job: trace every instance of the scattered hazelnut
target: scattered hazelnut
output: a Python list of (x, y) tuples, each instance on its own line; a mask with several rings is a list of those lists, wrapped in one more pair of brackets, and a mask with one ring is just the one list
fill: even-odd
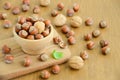
[(47, 19), (48, 20), (44, 20), (45, 26), (50, 26), (51, 25), (51, 21)]
[(75, 38), (72, 36), (71, 35), (68, 39), (68, 43), (71, 45), (75, 44), (76, 42)]
[(49, 5), (50, 4), (50, 0), (40, 0), (40, 5), (45, 7)]
[(5, 54), (9, 54), (11, 52), (11, 48), (10, 48), (6, 45), (5, 44), (2, 48), (2, 52)]
[(38, 29), (36, 27), (32, 26), (30, 26), (29, 31), (30, 34), (33, 35), (38, 34)]
[(93, 41), (89, 41), (87, 44), (87, 48), (90, 50), (91, 50), (95, 47), (95, 43)]
[(72, 30), (70, 31), (66, 34), (66, 36), (67, 38), (71, 36), (74, 36), (75, 34), (76, 33)]
[(30, 5), (30, 0), (23, 0), (23, 4)]
[(5, 2), (3, 8), (7, 10), (11, 9), (12, 6), (10, 2), (6, 2), (6, 4)]
[(93, 25), (93, 19), (91, 18), (87, 18), (87, 20), (85, 22), (86, 26), (90, 26)]
[(100, 44), (102, 48), (108, 46), (109, 44), (109, 42), (105, 40), (100, 40)]
[(39, 6), (35, 6), (33, 10), (34, 15), (35, 14), (37, 14), (41, 11), (40, 10)]
[(76, 12), (79, 11), (79, 4), (75, 3), (73, 6), (73, 10)]
[(64, 49), (68, 46), (62, 41), (60, 41), (58, 44), (61, 49)]
[(34, 28), (35, 26), (38, 30), (38, 33), (42, 33), (45, 29), (45, 24), (43, 22), (39, 21), (38, 21), (34, 23)]
[(22, 29), (22, 25), (18, 23), (15, 25), (15, 30), (17, 33)]
[(27, 4), (23, 4), (22, 6), (22, 10), (23, 12), (27, 12), (30, 8)]
[(62, 11), (60, 10), (63, 10), (64, 6), (64, 4), (63, 3), (59, 3), (57, 4), (58, 10)]
[(5, 13), (0, 13), (0, 20), (5, 20), (7, 18), (7, 14)]
[(102, 48), (102, 52), (105, 56), (106, 55), (110, 53), (110, 48), (107, 46)]
[(27, 39), (32, 40), (34, 40), (34, 38), (35, 40), (34, 35), (29, 35), (28, 34)]
[(73, 57), (69, 59), (68, 63), (71, 68), (76, 69), (77, 69), (77, 70), (82, 68), (84, 66), (84, 62), (82, 58), (78, 56), (73, 56)]
[(44, 79), (48, 79), (49, 78), (51, 74), (46, 70), (43, 70), (40, 75), (40, 77)]
[(41, 61), (47, 61), (49, 57), (47, 54), (43, 53), (37, 58)]
[(28, 31), (30, 27), (29, 24), (25, 22), (25, 23), (22, 24), (22, 29)]
[(89, 34), (84, 35), (84, 39), (87, 41), (91, 40), (92, 38), (92, 34), (88, 33)]
[(66, 22), (67, 21), (66, 17), (62, 14), (58, 14), (54, 19), (54, 21), (53, 21), (56, 26), (63, 26)]
[(48, 36), (50, 32), (49, 29), (47, 29), (42, 32), (42, 33), (44, 37)]
[(53, 40), (53, 42), (56, 44), (60, 43), (61, 41), (60, 37), (56, 36), (58, 37), (54, 37)]
[(52, 73), (57, 74), (60, 72), (60, 66), (58, 65), (53, 65), (51, 71)]
[(97, 37), (100, 36), (101, 32), (98, 30), (94, 30), (92, 33), (93, 37)]
[(88, 57), (89, 57), (87, 52), (86, 51), (82, 51), (80, 54), (80, 57), (84, 60), (88, 59)]
[(100, 28), (104, 28), (108, 27), (107, 22), (105, 20), (101, 20), (103, 21), (100, 21), (99, 26)]
[(10, 28), (12, 25), (11, 21), (7, 20), (5, 20), (3, 24), (3, 27), (6, 28)]
[(24, 30), (20, 30), (18, 34), (19, 34), (20, 37), (25, 38), (28, 36), (28, 32)]
[(45, 37), (41, 34), (36, 34), (35, 37), (35, 39), (41, 39)]
[(31, 60), (29, 56), (26, 56), (24, 59), (23, 65), (26, 67), (29, 67), (31, 64)]
[(54, 17), (58, 15), (58, 11), (56, 10), (52, 10), (51, 15), (52, 16)]
[(66, 25), (63, 25), (61, 29), (61, 31), (65, 34), (69, 32), (70, 32), (70, 28)]
[(81, 26), (82, 24), (82, 18), (78, 16), (73, 16), (70, 20), (70, 22), (71, 26), (76, 28)]
[(67, 11), (67, 15), (68, 17), (72, 17), (74, 14), (74, 10), (72, 9), (68, 9)]
[(5, 61), (5, 63), (10, 64), (13, 62), (14, 58), (12, 55), (5, 55), (5, 59), (4, 57)]
[(15, 15), (19, 14), (20, 12), (20, 8), (19, 7), (15, 7), (12, 9), (12, 13)]
[(22, 24), (26, 22), (26, 18), (22, 16), (19, 16), (17, 20), (18, 23)]

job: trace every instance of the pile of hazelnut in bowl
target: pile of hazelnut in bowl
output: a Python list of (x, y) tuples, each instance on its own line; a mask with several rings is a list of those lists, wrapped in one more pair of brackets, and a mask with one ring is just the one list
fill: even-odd
[[(13, 30), (14, 37), (16, 41), (21, 47), (23, 51), (29, 54), (37, 54), (41, 53), (39, 52), (42, 48), (43, 49), (48, 46), (49, 43), (50, 45), (51, 40), (52, 42), (54, 32), (53, 30), (53, 26), (51, 24), (50, 20), (46, 19), (48, 20), (44, 20), (44, 19), (39, 17), (38, 15), (34, 14), (33, 15), (26, 18), (22, 16), (19, 16), (16, 24), (14, 29)], [(34, 45), (34, 49), (33, 47)]]

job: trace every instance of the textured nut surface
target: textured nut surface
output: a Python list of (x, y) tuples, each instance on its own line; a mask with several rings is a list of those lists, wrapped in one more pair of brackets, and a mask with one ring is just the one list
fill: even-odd
[(85, 40), (88, 41), (92, 39), (92, 34), (88, 33), (89, 34), (85, 34), (84, 37)]
[(24, 30), (20, 30), (18, 34), (19, 34), (20, 37), (25, 38), (28, 36), (28, 32)]
[(5, 55), (4, 60), (5, 58), (5, 63), (9, 64), (13, 62), (14, 58), (14, 56), (10, 55)]
[(10, 28), (12, 25), (11, 21), (7, 20), (5, 20), (3, 24), (3, 27), (6, 28)]
[(82, 24), (82, 18), (78, 16), (73, 16), (70, 21), (71, 26), (74, 27), (80, 27)]
[(78, 56), (72, 56), (74, 57), (70, 58), (68, 62), (70, 67), (74, 69), (80, 69), (84, 66), (84, 62), (82, 58)]
[(7, 13), (0, 13), (0, 20), (5, 20), (7, 17), (8, 16)]
[(40, 10), (39, 6), (35, 6), (33, 9), (33, 13), (37, 14), (41, 11)]
[(68, 17), (72, 17), (74, 14), (74, 10), (72, 9), (68, 9), (67, 11), (67, 15)]
[(50, 34), (50, 30), (48, 29), (47, 29), (42, 32), (42, 33), (44, 37), (48, 36)]
[(42, 54), (37, 58), (42, 61), (47, 61), (49, 58), (50, 57), (46, 54), (44, 53)]
[(60, 11), (64, 9), (64, 4), (62, 3), (58, 3), (57, 6), (58, 10), (60, 10)]
[(62, 41), (60, 41), (58, 44), (61, 49), (64, 49), (68, 46)]
[(36, 27), (32, 26), (30, 26), (29, 31), (30, 34), (33, 35), (38, 34), (38, 29)]
[(87, 48), (90, 50), (91, 50), (95, 47), (95, 43), (93, 41), (89, 41), (87, 44)]
[(70, 28), (66, 25), (63, 25), (61, 29), (61, 31), (65, 34), (69, 32), (70, 32)]
[(65, 24), (66, 22), (66, 17), (62, 14), (58, 14), (54, 19), (54, 24), (57, 26), (61, 26)]
[(50, 20), (46, 19), (45, 21), (44, 19), (45, 26), (50, 26), (51, 22)]
[(84, 60), (88, 59), (89, 56), (88, 55), (87, 51), (84, 51), (80, 52), (80, 57)]
[(30, 27), (28, 23), (23, 23), (22, 28), (24, 30), (28, 31)]
[(22, 6), (22, 10), (23, 12), (27, 12), (30, 8), (27, 4), (23, 4)]
[(100, 40), (100, 45), (102, 48), (108, 46), (109, 44), (109, 42), (105, 40)]
[(110, 53), (110, 48), (107, 46), (102, 48), (102, 52), (105, 56), (106, 55)]
[(36, 34), (35, 37), (35, 39), (41, 39), (45, 37), (41, 34)]
[(38, 29), (38, 33), (42, 33), (45, 29), (45, 24), (42, 22), (40, 21), (38, 21), (34, 23), (34, 26)]
[(29, 56), (26, 56), (24, 59), (23, 65), (26, 67), (29, 67), (31, 64), (31, 60)]
[(22, 16), (19, 16), (17, 20), (18, 23), (22, 24), (26, 22), (26, 18)]
[(54, 17), (58, 15), (58, 11), (56, 10), (52, 10), (51, 15), (52, 16)]
[(89, 17), (90, 18), (87, 18), (85, 22), (86, 26), (90, 26), (93, 25), (93, 19)]
[(22, 25), (18, 23), (15, 25), (15, 30), (17, 33), (22, 29)]
[(68, 42), (71, 46), (72, 45), (76, 43), (76, 41), (75, 37), (71, 36), (68, 38)]
[(7, 10), (11, 9), (12, 6), (10, 2), (5, 2), (3, 8)]
[(93, 37), (97, 37), (100, 36), (101, 32), (98, 30), (94, 30), (92, 33)]
[(76, 33), (72, 30), (70, 31), (66, 34), (66, 36), (67, 38), (71, 36), (74, 36), (75, 34)]
[(75, 3), (73, 6), (73, 10), (76, 12), (79, 11), (79, 4)]
[(30, 5), (30, 0), (23, 0), (23, 4)]
[(28, 34), (27, 39), (32, 40), (34, 40), (34, 38), (35, 40), (34, 35), (29, 35)]
[(51, 71), (53, 72), (51, 73), (58, 74), (60, 71), (60, 66), (58, 65), (53, 65)]
[(99, 26), (100, 28), (104, 28), (108, 27), (107, 22), (105, 20), (101, 20), (103, 21), (100, 21)]
[(61, 40), (59, 36), (55, 37), (54, 36), (53, 41), (56, 45), (57, 44), (60, 42), (61, 42)]
[(51, 1), (49, 0), (38, 0), (40, 1), (40, 5), (43, 6), (48, 6), (49, 5)]
[(40, 77), (44, 79), (48, 79), (49, 78), (51, 74), (46, 70), (43, 70), (40, 75)]
[(16, 15), (20, 13), (20, 8), (18, 7), (14, 7), (12, 11), (13, 14)]
[(11, 48), (10, 48), (6, 45), (5, 44), (2, 48), (2, 52), (5, 54), (9, 54), (11, 50)]

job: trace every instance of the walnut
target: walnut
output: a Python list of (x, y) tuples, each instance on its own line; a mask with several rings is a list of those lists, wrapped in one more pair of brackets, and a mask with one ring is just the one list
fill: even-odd
[(40, 5), (43, 6), (48, 6), (50, 4), (50, 0), (40, 0)]

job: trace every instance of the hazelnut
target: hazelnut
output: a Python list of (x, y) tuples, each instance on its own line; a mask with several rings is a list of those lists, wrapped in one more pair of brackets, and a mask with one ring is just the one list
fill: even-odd
[(82, 51), (80, 54), (80, 57), (84, 60), (88, 59), (88, 57), (89, 57), (87, 52), (86, 51)]
[(28, 36), (28, 32), (24, 30), (20, 30), (18, 34), (19, 34), (20, 37), (25, 38)]
[(30, 17), (30, 21), (35, 22), (39, 20), (39, 19), (38, 15), (34, 14), (31, 16)]
[(88, 33), (89, 34), (84, 35), (84, 39), (87, 41), (91, 40), (92, 38), (92, 34)]
[(102, 52), (105, 56), (106, 55), (110, 53), (110, 48), (107, 46), (102, 48)]
[(15, 30), (17, 33), (22, 29), (22, 25), (18, 23), (15, 25)]
[(70, 67), (77, 70), (82, 68), (84, 66), (84, 62), (82, 58), (78, 56), (73, 56), (73, 57), (69, 59), (68, 63)]
[(64, 6), (64, 4), (63, 3), (59, 3), (57, 4), (58, 10), (62, 11), (60, 10), (63, 10)]
[(71, 45), (75, 44), (76, 42), (75, 38), (72, 36), (71, 35), (68, 39), (68, 43)]
[(68, 9), (67, 11), (67, 15), (68, 17), (72, 17), (74, 14), (74, 10), (72, 9)]
[(27, 39), (32, 40), (34, 40), (34, 35), (29, 35), (28, 34)]
[(3, 8), (7, 10), (11, 9), (12, 6), (10, 2), (5, 2)]
[(30, 27), (28, 23), (23, 23), (22, 25), (22, 29), (28, 31)]
[(56, 10), (52, 10), (51, 15), (52, 16), (54, 17), (58, 15), (58, 11)]
[(29, 22), (25, 22), (30, 26), (32, 26), (32, 23), (28, 21)]
[(54, 21), (53, 21), (56, 26), (63, 26), (66, 22), (67, 21), (66, 17), (62, 14), (58, 14), (54, 19)]
[(19, 7), (15, 7), (12, 9), (12, 13), (15, 15), (19, 14), (20, 12), (20, 8)]
[(60, 37), (56, 36), (58, 37), (54, 37), (53, 40), (54, 43), (57, 44), (60, 42), (61, 42), (61, 41)]
[(76, 33), (72, 30), (70, 31), (66, 34), (66, 36), (67, 38), (71, 36), (74, 36), (75, 34)]
[(100, 40), (100, 44), (102, 48), (108, 46), (109, 44), (109, 42), (105, 40)]
[(5, 61), (5, 63), (10, 64), (13, 62), (14, 58), (12, 55), (5, 55), (5, 59), (4, 57)]
[(23, 4), (30, 5), (30, 0), (23, 0)]
[(50, 4), (50, 0), (40, 0), (40, 5), (45, 7), (49, 5)]
[(73, 10), (76, 12), (79, 11), (79, 4), (75, 3), (73, 6)]
[(86, 18), (88, 19), (85, 21), (86, 26), (90, 26), (93, 25), (93, 19), (89, 17), (90, 18)]
[(52, 73), (57, 74), (60, 72), (60, 66), (58, 65), (53, 65), (51, 71)]
[(42, 32), (42, 33), (44, 37), (48, 36), (50, 32), (49, 29), (46, 29), (46, 30)]
[(41, 34), (36, 34), (35, 37), (35, 39), (41, 39), (45, 37)]
[(70, 28), (66, 25), (63, 25), (61, 29), (61, 31), (65, 34), (69, 32), (70, 32)]
[(19, 16), (17, 20), (18, 23), (22, 24), (26, 22), (26, 18), (22, 16)]
[(48, 20), (44, 20), (45, 26), (50, 26), (51, 25), (51, 21), (47, 19)]
[(90, 50), (91, 50), (95, 47), (95, 43), (93, 41), (89, 41), (87, 44), (87, 48)]
[(5, 13), (0, 13), (0, 20), (5, 20), (7, 18), (7, 14)]
[(29, 56), (26, 56), (24, 59), (23, 65), (26, 67), (29, 67), (31, 64), (31, 60)]
[(40, 10), (39, 6), (35, 6), (33, 10), (33, 13), (37, 14), (41, 11)]
[(43, 70), (40, 75), (40, 77), (44, 79), (48, 79), (49, 78), (51, 74), (46, 70)]
[(71, 26), (76, 28), (81, 26), (82, 24), (82, 18), (78, 16), (73, 16), (70, 20), (70, 22)]
[(49, 57), (47, 54), (43, 53), (37, 58), (41, 61), (47, 61)]
[(22, 10), (23, 12), (27, 12), (30, 8), (27, 4), (23, 4), (22, 6)]
[(98, 30), (94, 30), (92, 33), (93, 37), (97, 37), (100, 36), (101, 32)]
[(30, 34), (33, 35), (34, 35), (38, 33), (38, 29), (36, 27), (32, 26), (30, 26), (29, 31)]
[(43, 22), (39, 21), (38, 21), (34, 23), (34, 28), (35, 26), (38, 30), (38, 33), (42, 33), (45, 29), (45, 24)]
[(11, 48), (10, 48), (6, 45), (5, 44), (2, 48), (2, 52), (5, 54), (9, 54), (11, 52)]
[(105, 20), (101, 20), (103, 21), (100, 21), (99, 26), (100, 28), (104, 28), (108, 27), (107, 22)]
[(7, 20), (5, 20), (3, 24), (3, 27), (6, 28), (10, 28), (12, 25), (11, 21)]
[(68, 46), (62, 41), (60, 41), (58, 44), (61, 49), (64, 49)]

